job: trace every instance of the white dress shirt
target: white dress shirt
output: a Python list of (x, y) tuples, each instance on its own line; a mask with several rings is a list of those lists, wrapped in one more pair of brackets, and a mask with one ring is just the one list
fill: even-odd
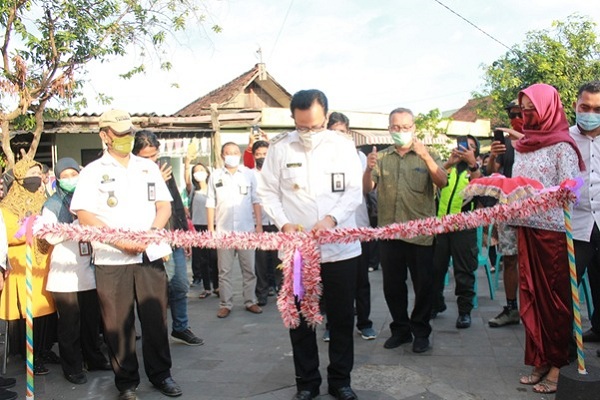
[[(351, 228), (356, 227), (355, 209), (360, 205), (362, 196), (362, 177), (360, 161), (352, 141), (338, 132), (327, 130), (313, 134), (311, 150), (305, 150), (296, 131), (280, 135), (272, 141), (259, 177), (259, 195), (263, 209), (273, 220), (280, 230), (286, 223), (299, 224), (307, 231), (311, 230), (316, 223), (329, 215), (334, 217), (338, 223), (337, 228)], [(361, 255), (360, 243), (357, 241), (346, 244), (329, 244), (321, 246), (322, 263), (346, 260)]]
[(577, 125), (570, 127), (570, 134), (576, 142), (586, 166), (586, 170), (581, 173), (584, 183), (580, 191), (580, 196), (579, 203), (574, 206), (572, 216), (573, 238), (577, 240), (585, 241), (589, 242), (594, 223), (600, 227), (600, 137), (592, 138), (581, 133)]
[[(71, 211), (85, 210), (95, 215), (110, 228), (125, 228), (133, 230), (149, 230), (156, 216), (156, 202), (171, 202), (172, 198), (158, 167), (154, 162), (131, 154), (128, 166), (124, 167), (107, 152), (101, 158), (91, 163), (81, 171), (76, 189), (71, 202)], [(121, 265), (142, 263), (142, 254), (132, 255), (121, 251), (111, 245), (98, 242), (92, 242), (94, 253), (94, 264), (99, 265)]]
[(256, 193), (257, 185), (256, 178), (253, 171), (245, 167), (240, 165), (232, 175), (225, 167), (216, 170), (212, 172), (208, 182), (208, 191), (206, 203), (206, 208), (215, 208), (215, 225), (216, 231), (229, 232), (235, 231), (240, 232), (255, 232), (255, 220), (253, 216), (253, 204), (260, 203)]
[[(91, 290), (96, 288), (95, 275), (94, 267), (91, 262), (91, 249), (89, 243), (81, 243), (77, 241), (65, 240), (52, 236), (45, 238), (49, 243), (54, 245), (51, 254), (46, 290), (53, 292), (75, 292)], [(58, 217), (51, 211), (44, 206), (40, 220), (41, 224), (51, 224), (58, 223)], [(73, 225), (79, 225), (78, 220), (74, 220)]]

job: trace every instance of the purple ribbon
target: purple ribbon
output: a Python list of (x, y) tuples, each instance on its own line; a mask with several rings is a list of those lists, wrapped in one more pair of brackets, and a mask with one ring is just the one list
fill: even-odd
[(304, 294), (304, 288), (302, 282), (302, 256), (299, 250), (297, 248), (294, 253), (293, 260), (293, 292), (295, 296), (297, 296), (298, 300), (302, 301)]

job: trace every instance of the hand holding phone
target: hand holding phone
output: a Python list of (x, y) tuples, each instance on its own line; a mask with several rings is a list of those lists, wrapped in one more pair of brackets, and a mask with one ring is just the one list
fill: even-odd
[(259, 126), (257, 125), (252, 125), (251, 129), (251, 133), (253, 136), (255, 140), (259, 140), (261, 135)]
[(466, 136), (461, 136), (457, 137), (457, 149), (462, 151), (467, 150), (469, 149), (468, 140)]

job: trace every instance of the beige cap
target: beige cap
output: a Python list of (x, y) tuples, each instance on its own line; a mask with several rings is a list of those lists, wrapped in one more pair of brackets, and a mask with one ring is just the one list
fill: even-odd
[(113, 109), (105, 112), (100, 116), (99, 123), (99, 128), (104, 128), (108, 127), (112, 130), (117, 133), (123, 133), (132, 130), (133, 126), (130, 115), (126, 111)]

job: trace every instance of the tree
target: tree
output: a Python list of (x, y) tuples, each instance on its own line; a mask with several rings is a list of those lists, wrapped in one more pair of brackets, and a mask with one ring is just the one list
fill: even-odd
[[(415, 117), (416, 137), (420, 140), (424, 140), (427, 136), (432, 140), (437, 138), (445, 132), (442, 115), (439, 109), (433, 109), (426, 113), (420, 113)], [(431, 146), (438, 152), (443, 159), (447, 158), (450, 154), (450, 150), (447, 144), (433, 143)]]
[[(192, 0), (5, 0), (0, 3), (0, 41), (2, 60), (0, 75), (0, 126), (2, 130), (2, 146), (8, 166), (13, 166), (15, 157), (10, 145), (10, 129), (16, 126), (33, 132), (33, 140), (27, 154), (31, 157), (35, 155), (44, 125), (44, 114), (51, 99), (58, 104), (57, 111), (70, 107), (76, 109), (86, 104), (80, 92), (87, 63), (93, 60), (105, 61), (111, 57), (124, 55), (129, 51), (137, 51), (142, 61), (150, 53), (158, 55), (162, 68), (168, 70), (171, 66), (162, 51), (168, 34), (184, 29), (190, 19), (203, 20), (203, 16), (198, 14), (198, 6)], [(143, 61), (121, 76), (127, 78), (144, 71)], [(215, 25), (211, 28), (217, 33), (221, 28)]]
[(504, 55), (489, 66), (485, 66), (484, 85), (483, 93), (476, 93), (476, 97), (492, 96), (492, 107), (482, 111), (482, 115), (493, 118), (501, 117), (505, 123), (509, 123), (503, 108), (517, 97), (519, 91), (534, 83), (546, 83), (554, 86), (559, 92), (569, 120), (574, 120), (574, 112), (571, 105), (576, 99), (578, 89), (583, 83), (596, 79), (600, 76), (600, 44), (596, 30), (596, 23), (589, 18), (573, 14), (564, 21), (554, 21), (550, 29), (529, 32), (522, 46), (516, 45)]

